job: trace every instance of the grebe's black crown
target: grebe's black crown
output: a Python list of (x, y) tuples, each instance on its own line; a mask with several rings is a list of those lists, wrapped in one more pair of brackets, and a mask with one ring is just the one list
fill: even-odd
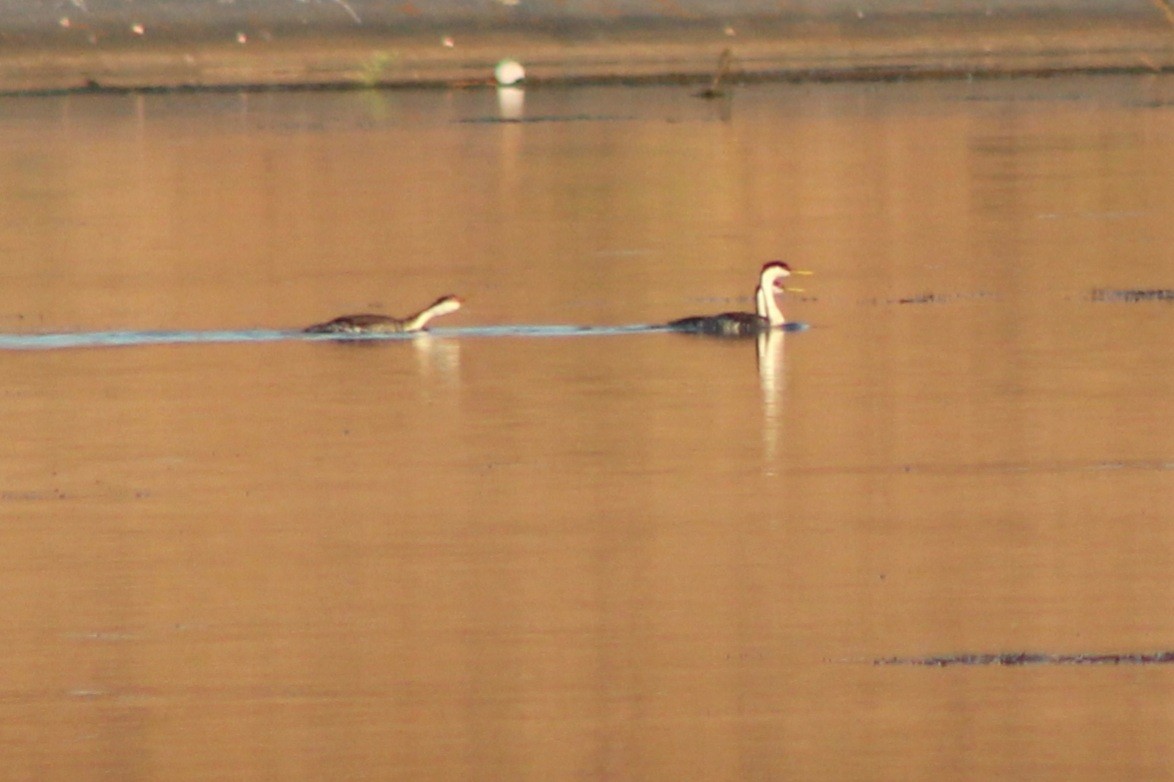
[(791, 273), (792, 271), (791, 267), (786, 262), (779, 260), (768, 261), (763, 267), (762, 270), (764, 273), (767, 269), (776, 268), (786, 271), (787, 273)]

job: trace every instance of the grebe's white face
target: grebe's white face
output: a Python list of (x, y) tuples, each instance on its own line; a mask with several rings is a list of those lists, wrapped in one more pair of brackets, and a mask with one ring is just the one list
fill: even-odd
[(429, 308), (434, 316), (448, 314), (456, 311), (460, 309), (463, 302), (458, 296), (449, 296), (439, 300)]
[(791, 274), (789, 268), (781, 264), (773, 264), (767, 266), (764, 270), (763, 277), (769, 288), (774, 291), (779, 292), (784, 291), (783, 280)]

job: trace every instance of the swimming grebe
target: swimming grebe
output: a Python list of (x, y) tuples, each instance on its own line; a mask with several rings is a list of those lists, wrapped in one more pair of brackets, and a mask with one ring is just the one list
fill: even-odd
[(684, 332), (727, 337), (752, 336), (780, 328), (787, 323), (775, 297), (777, 293), (784, 291), (783, 280), (793, 274), (810, 274), (811, 272), (791, 269), (789, 265), (780, 261), (772, 261), (762, 267), (759, 284), (755, 292), (756, 314), (741, 312), (730, 312), (709, 316), (693, 316), (671, 321), (668, 325), (671, 329)]
[(438, 299), (428, 307), (413, 315), (402, 319), (376, 314), (358, 314), (341, 316), (330, 321), (312, 325), (303, 330), (307, 333), (358, 334), (406, 333), (423, 331), (432, 318), (457, 311), (463, 303), (461, 299), (454, 295), (448, 295)]

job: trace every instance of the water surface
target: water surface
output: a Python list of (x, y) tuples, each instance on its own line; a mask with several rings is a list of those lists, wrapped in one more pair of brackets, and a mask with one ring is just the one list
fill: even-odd
[[(1150, 655), (1174, 648), (1169, 596), (1174, 560), (1169, 300), (1098, 295), (1096, 291), (1174, 289), (1174, 93), (1167, 77), (957, 83), (746, 87), (716, 105), (671, 88), (439, 92), (82, 96), (8, 100), (0, 125), (0, 348), (66, 334), (81, 343), (0, 352), (0, 573), (5, 681), (0, 733), (11, 778), (986, 779), (1165, 778), (1172, 772), (1174, 669), (1169, 666), (875, 666), (872, 661), (971, 655)], [(761, 263), (776, 257), (815, 271), (785, 309), (812, 328), (759, 343), (716, 341), (644, 329), (585, 339), (535, 339), (548, 326), (624, 327), (745, 306)], [(301, 326), (355, 310), (404, 314), (452, 291), (467, 301), (429, 337), (357, 345), (289, 338)], [(92, 335), (162, 333), (192, 338), (103, 346)]]

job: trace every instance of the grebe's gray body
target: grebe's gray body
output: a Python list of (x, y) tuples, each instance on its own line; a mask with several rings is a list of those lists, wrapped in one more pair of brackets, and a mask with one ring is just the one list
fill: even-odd
[(409, 333), (422, 331), (432, 318), (457, 311), (463, 303), (458, 296), (449, 295), (440, 298), (428, 307), (413, 315), (403, 319), (377, 314), (356, 314), (342, 316), (326, 322), (312, 325), (304, 329), (304, 333), (325, 334), (364, 334)]
[(785, 262), (773, 261), (762, 266), (759, 284), (755, 291), (756, 313), (730, 312), (707, 316), (693, 316), (671, 321), (667, 326), (676, 331), (722, 337), (743, 337), (759, 335), (783, 327), (786, 321), (775, 295), (784, 291), (783, 280), (793, 274), (809, 274), (810, 272), (793, 270)]

